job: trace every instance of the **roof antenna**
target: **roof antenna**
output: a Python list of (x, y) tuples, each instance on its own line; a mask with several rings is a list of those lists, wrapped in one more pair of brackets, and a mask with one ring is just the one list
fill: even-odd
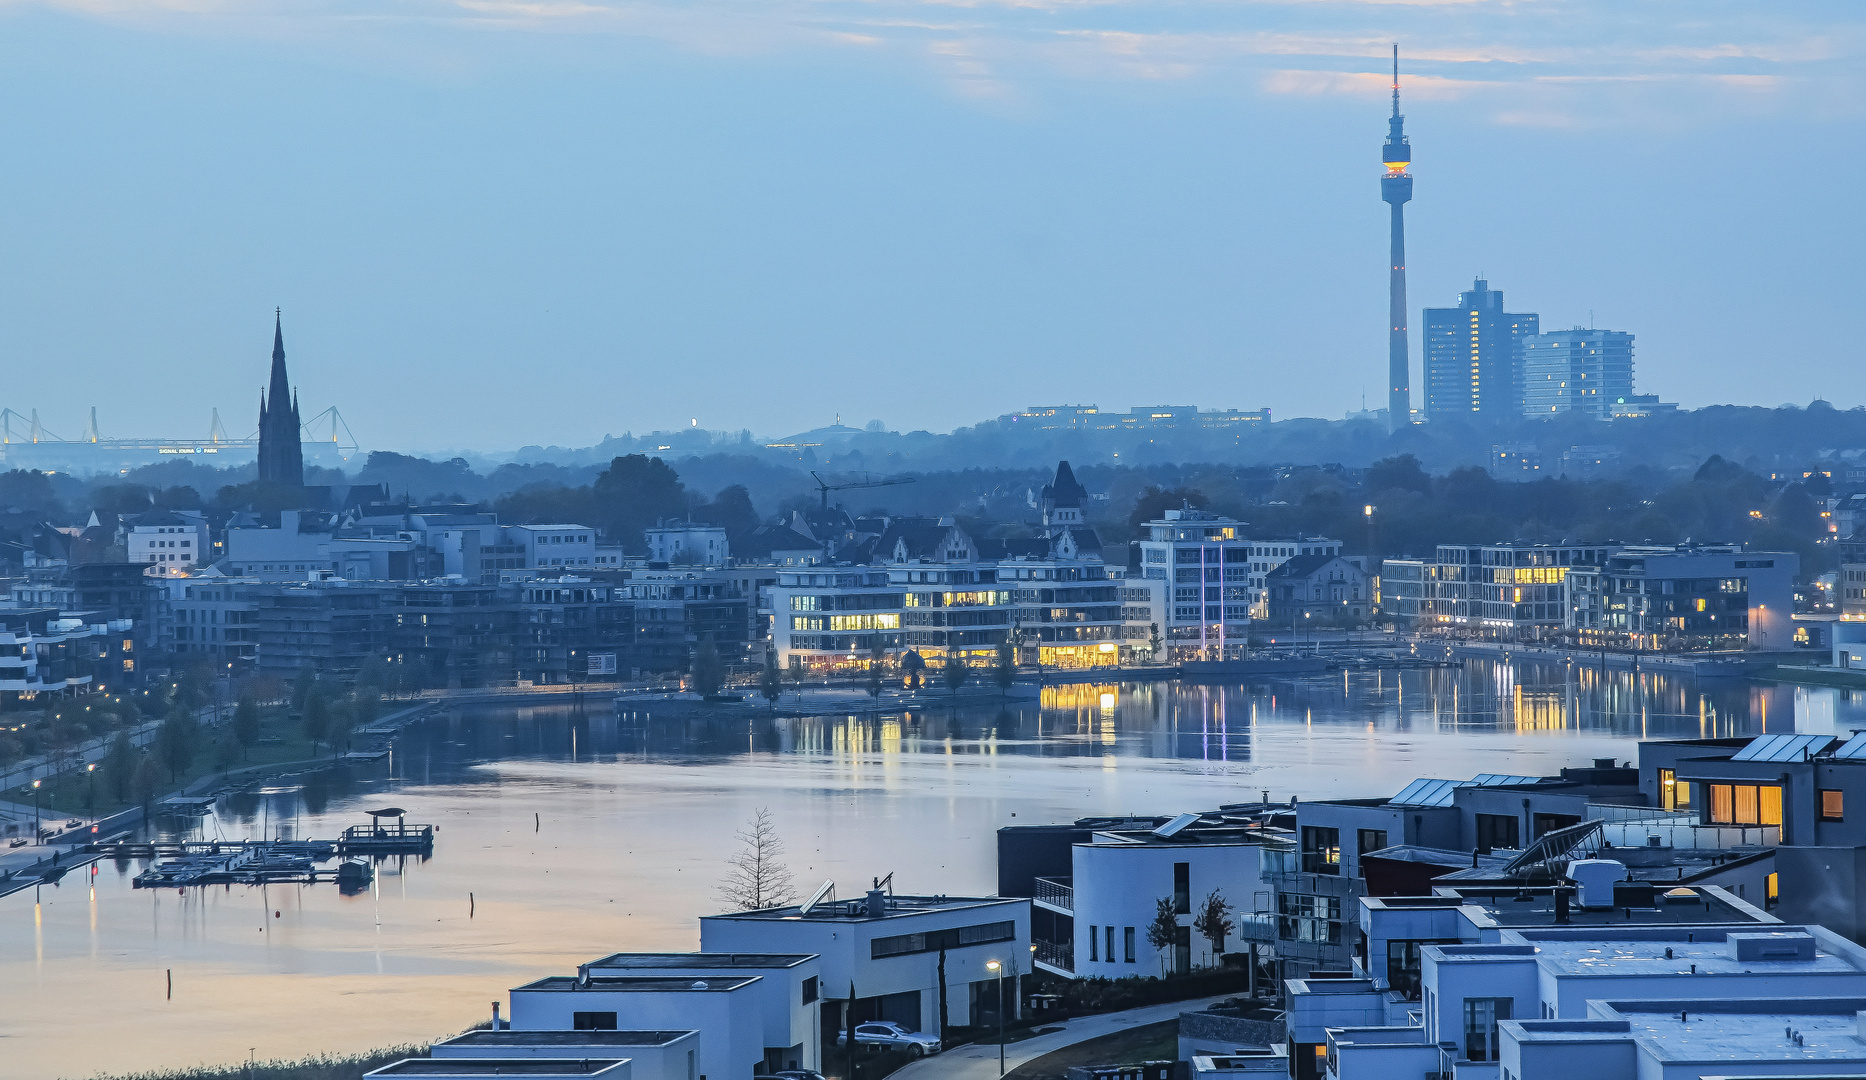
[(1397, 41), (1392, 45), (1393, 53), (1393, 80), (1392, 85), (1393, 117), (1400, 117), (1400, 92), (1398, 62), (1399, 57)]

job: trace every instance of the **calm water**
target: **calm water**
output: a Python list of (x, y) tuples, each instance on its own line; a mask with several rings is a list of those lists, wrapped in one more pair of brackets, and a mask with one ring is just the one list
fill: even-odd
[(672, 725), (555, 708), (463, 710), (405, 732), (390, 764), (309, 777), (225, 801), (205, 820), (166, 822), (168, 831), (235, 838), (280, 832), (329, 839), (371, 807), (393, 804), (442, 827), (432, 859), (384, 862), (371, 890), (345, 898), (331, 885), (142, 892), (129, 885), (140, 864), (99, 864), (96, 874), (0, 901), (0, 1078), (58, 1076), (370, 1048), (446, 1035), (482, 1018), (505, 989), (613, 950), (692, 949), (736, 831), (755, 807), (771, 807), (802, 889), (833, 878), (846, 897), (891, 871), (901, 891), (993, 891), (995, 828), (1121, 810), (1169, 813), (1247, 799), (1390, 794), (1418, 775), (1461, 778), (1480, 772), (1540, 773), (1606, 756), (1630, 760), (1636, 739), (1866, 728), (1866, 694), (1716, 684), (1701, 687), (1665, 676), (1475, 663), (1465, 669), (1339, 676), (1243, 687), (1132, 684), (1052, 688), (1038, 701), (952, 710), (936, 702), (908, 713)]

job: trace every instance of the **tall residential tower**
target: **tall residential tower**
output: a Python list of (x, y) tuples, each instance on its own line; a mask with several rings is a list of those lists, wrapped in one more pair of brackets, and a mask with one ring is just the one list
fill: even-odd
[(1390, 331), (1388, 422), (1389, 431), (1396, 431), (1410, 422), (1409, 363), (1403, 205), (1411, 199), (1413, 180), (1406, 170), (1410, 160), (1410, 147), (1404, 132), (1399, 100), (1398, 46), (1393, 46), (1393, 108), (1382, 159), (1387, 170), (1381, 181), (1382, 197), (1391, 207)]
[(258, 462), (258, 478), (265, 482), (294, 487), (303, 487), (302, 434), (297, 400), (289, 385), (282, 339), (282, 316), (276, 316), (269, 393), (262, 393), (260, 407)]

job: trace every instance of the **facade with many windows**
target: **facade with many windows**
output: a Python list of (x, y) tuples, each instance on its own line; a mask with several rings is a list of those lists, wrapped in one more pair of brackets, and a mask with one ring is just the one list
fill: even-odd
[(1165, 511), (1161, 518), (1144, 524), (1145, 538), (1139, 541), (1139, 577), (1165, 583), (1167, 590), (1162, 633), (1166, 660), (1218, 660), (1241, 657), (1247, 644), (1251, 615), (1253, 542), (1243, 537), (1244, 522), (1188, 507)]
[(1794, 583), (1799, 571), (1799, 556), (1789, 552), (1749, 552), (1739, 545), (1644, 545), (1621, 548), (1599, 566), (1577, 570), (1569, 584), (1568, 626), (1581, 644), (1670, 651), (1733, 649), (1784, 649), (1791, 648)]
[(1390, 612), (1400, 624), (1422, 630), (1435, 629), (1500, 640), (1544, 640), (1559, 637), (1567, 623), (1570, 574), (1600, 567), (1618, 547), (1603, 543), (1551, 544), (1509, 543), (1488, 545), (1440, 545), (1432, 559), (1387, 559), (1381, 567), (1381, 587)]

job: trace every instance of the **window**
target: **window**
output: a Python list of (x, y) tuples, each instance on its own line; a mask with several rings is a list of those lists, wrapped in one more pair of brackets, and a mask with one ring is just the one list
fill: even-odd
[[(1176, 914), (1191, 914), (1190, 900), (1189, 863), (1175, 863), (1173, 867), (1173, 890), (1174, 910)], [(1110, 952), (1112, 953), (1112, 937), (1110, 943)]]
[(573, 1029), (582, 1031), (597, 1030), (617, 1030), (617, 1013), (611, 1012), (573, 1012)]
[(1386, 830), (1359, 829), (1357, 833), (1357, 856), (1363, 856), (1376, 851), (1382, 850), (1388, 846)]
[(1424, 946), (1438, 944), (1457, 944), (1456, 939), (1422, 939), (1418, 940), (1388, 940), (1387, 945), (1387, 963), (1386, 976), (1390, 990), (1404, 995), (1407, 1000), (1418, 1001), (1421, 993), (1421, 951)]
[(1089, 961), (1099, 961), (1099, 926), (1090, 926), (1088, 934), (1089, 952)]
[(808, 1005), (818, 1000), (818, 978), (813, 976), (805, 979), (801, 985), (801, 1004)]
[(1123, 932), (1123, 945), (1124, 959), (1126, 963), (1136, 963), (1136, 927), (1124, 927)]
[(1303, 826), (1301, 830), (1301, 872), (1338, 875), (1340, 871), (1339, 829), (1315, 826)]
[(1844, 821), (1843, 791), (1834, 789), (1824, 789), (1819, 792), (1821, 808), (1821, 820), (1833, 822)]
[(1512, 1019), (1512, 998), (1465, 998), (1463, 1005), (1465, 1058), (1471, 1061), (1493, 1061), (1499, 1059), (1497, 1040), (1497, 1021)]
[(1708, 784), (1710, 798), (1709, 819), (1712, 824), (1763, 825), (1782, 825), (1781, 788), (1776, 785), (1716, 784)]
[(1765, 877), (1765, 911), (1772, 908), (1779, 902), (1778, 874), (1773, 872)]
[(1476, 850), (1481, 853), (1487, 853), (1496, 848), (1516, 849), (1520, 846), (1520, 821), (1513, 815), (1480, 814), (1475, 814), (1476, 836)]
[(1008, 921), (879, 938), (871, 940), (871, 957), (875, 959), (1012, 940), (1015, 936), (1015, 923)]
[(1674, 769), (1658, 769), (1660, 805), (1661, 809), (1689, 809), (1692, 805), (1692, 783), (1688, 781), (1677, 781)]

